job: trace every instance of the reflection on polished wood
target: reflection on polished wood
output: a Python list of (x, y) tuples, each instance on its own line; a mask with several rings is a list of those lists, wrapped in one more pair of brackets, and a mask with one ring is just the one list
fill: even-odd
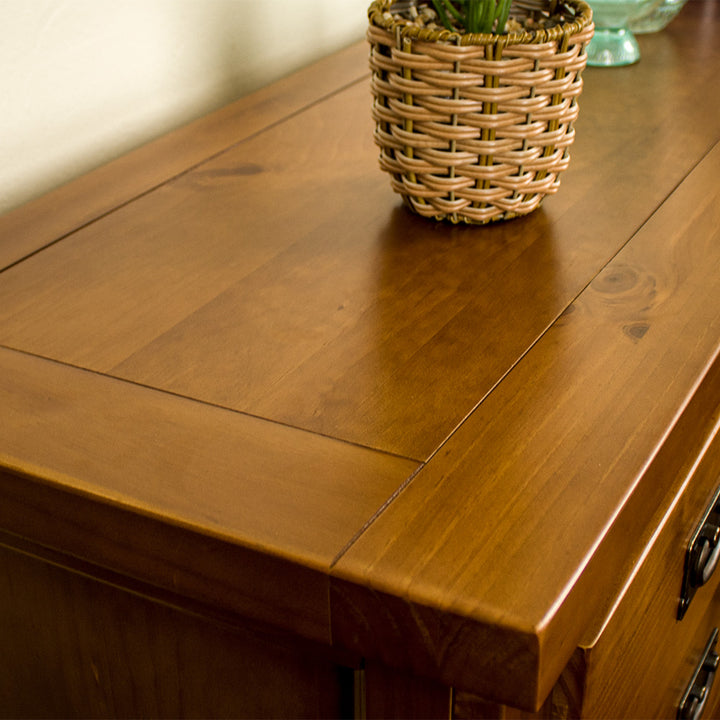
[[(351, 711), (369, 716), (523, 717), (671, 715), (718, 615), (716, 577), (699, 590), (686, 619), (675, 621), (686, 541), (720, 479), (717, 438), (720, 378), (720, 94), (709, 92), (720, 72), (720, 11), (711, 0), (692, 0), (666, 32), (642, 37), (643, 61), (629, 68), (587, 70), (571, 164), (556, 195), (529, 217), (486, 227), (453, 226), (421, 220), (402, 208), (377, 167), (362, 43), (177, 132), (0, 219), (0, 540), (1, 607), (17, 626), (10, 645), (28, 644), (16, 666), (4, 662), (0, 715), (187, 715), (206, 704), (209, 715), (334, 716)], [(233, 690), (223, 670), (211, 681), (200, 667), (211, 651), (248, 680)], [(147, 653), (132, 671), (110, 660)], [(118, 620), (118, 629), (101, 644), (99, 626)], [(100, 595), (108, 606), (102, 619), (91, 608)], [(204, 632), (209, 649), (189, 658)], [(217, 685), (217, 702), (208, 699), (206, 682)], [(659, 654), (667, 637), (674, 656)]]

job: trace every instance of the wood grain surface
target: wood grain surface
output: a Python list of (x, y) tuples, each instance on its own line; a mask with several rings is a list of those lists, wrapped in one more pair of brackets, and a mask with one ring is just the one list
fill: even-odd
[[(634, 238), (602, 272), (384, 512), (336, 564), (334, 634), (355, 647), (372, 647), (379, 623), (396, 642), (375, 644), (374, 649), (388, 664), (412, 664), (418, 672), (454, 679), (459, 686), (480, 684), (485, 695), (503, 700), (525, 687), (522, 703), (533, 709), (543, 701), (597, 608), (601, 594), (591, 594), (591, 560), (625, 503), (641, 482), (649, 464), (720, 350), (720, 148), (719, 144)], [(717, 395), (708, 394), (703, 403), (716, 408)], [(615, 538), (627, 553), (627, 537)], [(372, 633), (357, 631), (359, 623)]]
[(713, 92), (720, 68), (718, 3), (692, 0), (666, 32), (642, 37), (643, 62), (627, 68), (587, 70), (571, 164), (556, 195), (529, 217), (487, 227), (458, 227), (421, 220), (403, 209), (379, 170), (373, 140), (362, 44), (188, 127), (0, 219), (0, 394), (0, 530), (13, 537), (146, 586), (369, 659), (370, 675), (381, 679), (368, 695), (379, 715), (388, 710), (382, 687), (395, 687), (412, 714), (425, 677), (428, 702), (482, 713), (503, 704), (539, 709), (578, 646), (607, 618), (660, 518), (678, 492), (678, 478), (702, 446), (718, 404), (720, 329), (720, 94)]
[[(720, 99), (712, 93), (700, 107), (690, 101), (713, 82), (714, 65), (708, 59), (687, 76), (665, 76), (661, 94), (654, 67), (669, 52), (686, 53), (685, 35), (650, 42), (644, 64), (610, 75), (588, 72), (571, 166), (558, 193), (542, 211), (518, 221), (485, 228), (449, 227), (419, 220), (402, 211), (379, 170), (372, 142), (366, 83), (357, 83), (252, 137), (6, 273), (0, 286), (0, 343), (173, 392), (422, 461), (427, 459), (557, 318), (689, 172), (720, 131)], [(657, 127), (648, 129), (648, 113)]]
[(67, 552), (147, 581), (228, 606), (295, 628), (299, 633), (328, 640), (327, 569), (338, 554), (415, 468), (415, 463), (254, 418), (5, 349), (0, 349), (0, 425), (3, 429), (0, 456), (0, 523), (3, 528), (50, 546), (61, 537)]
[[(579, 709), (583, 718), (632, 717), (640, 718), (673, 717), (712, 630), (720, 624), (720, 578), (716, 573), (706, 584), (698, 589), (682, 622), (677, 621), (678, 598), (687, 544), (720, 481), (720, 407), (716, 407), (713, 434), (687, 476), (677, 497), (653, 524), (654, 531), (621, 596), (617, 610), (609, 615), (595, 638), (580, 645), (589, 674), (583, 685), (582, 705)], [(636, 672), (639, 667), (645, 676), (655, 678), (653, 683), (637, 682)], [(710, 699), (710, 704), (720, 704), (720, 694), (716, 688)], [(716, 717), (709, 709), (703, 717)]]

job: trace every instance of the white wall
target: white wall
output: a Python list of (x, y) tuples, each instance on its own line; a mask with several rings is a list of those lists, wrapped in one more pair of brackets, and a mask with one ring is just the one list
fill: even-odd
[(145, 142), (319, 58), (363, 37), (369, 0), (0, 0), (0, 214)]

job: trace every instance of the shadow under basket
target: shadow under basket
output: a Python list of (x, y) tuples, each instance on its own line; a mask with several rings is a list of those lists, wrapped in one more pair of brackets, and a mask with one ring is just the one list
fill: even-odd
[(369, 42), (376, 144), (381, 148), (380, 167), (391, 175), (392, 188), (420, 215), (441, 220), (482, 224), (527, 214), (539, 207), (545, 195), (557, 192), (560, 173), (567, 168), (582, 85), (581, 73), (586, 64), (586, 47), (593, 35), (592, 10), (583, 0), (513, 0), (513, 17), (524, 29), (504, 34), (463, 34), (443, 29), (422, 27), (405, 18), (400, 11), (408, 2), (393, 6), (391, 0), (377, 0), (369, 7)]

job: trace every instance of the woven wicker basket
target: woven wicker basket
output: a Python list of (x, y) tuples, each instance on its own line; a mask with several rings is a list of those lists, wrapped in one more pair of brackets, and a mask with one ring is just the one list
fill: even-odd
[(390, 0), (377, 0), (370, 5), (368, 36), (374, 100), (375, 140), (381, 149), (380, 166), (392, 176), (392, 186), (419, 215), (458, 222), (485, 223), (527, 214), (539, 206), (545, 195), (558, 191), (560, 174), (569, 164), (568, 150), (574, 139), (573, 123), (578, 115), (577, 98), (582, 88), (581, 73), (586, 64), (585, 47), (593, 36), (592, 11), (583, 0), (514, 0), (512, 13), (516, 19), (561, 13), (563, 21), (551, 28), (497, 35), (475, 35), (418, 27), (394, 12)]

